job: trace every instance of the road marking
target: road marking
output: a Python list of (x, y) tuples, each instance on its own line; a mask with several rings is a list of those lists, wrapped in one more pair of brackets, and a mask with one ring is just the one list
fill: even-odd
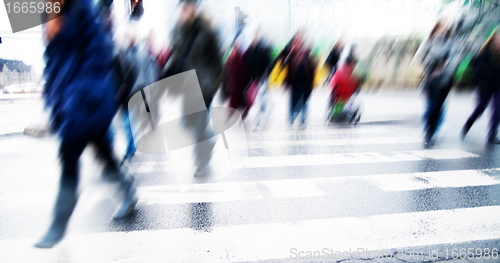
[[(377, 187), (382, 191), (390, 192), (418, 190), (436, 188), (455, 188), (473, 186), (484, 186), (500, 184), (499, 178), (490, 177), (485, 172), (491, 170), (459, 170), (457, 171), (445, 171), (418, 173), (396, 174), (384, 174), (360, 176), (317, 178), (293, 179), (246, 182), (236, 182), (201, 184), (183, 185), (171, 185), (139, 187), (138, 194), (141, 203), (150, 204), (176, 204), (210, 202), (223, 202), (247, 200), (259, 200), (271, 198), (289, 198), (323, 196), (330, 194), (321, 187), (327, 184), (339, 184), (345, 181), (353, 181), (350, 185), (368, 183)], [(492, 169), (498, 171), (500, 169)]]
[[(457, 171), (450, 171), (428, 172), (420, 173), (398, 174), (388, 174), (373, 176), (368, 176), (363, 178), (364, 180), (373, 184), (383, 191), (407, 191), (437, 188), (453, 188), (473, 186), (484, 186), (500, 184), (500, 180), (487, 175), (484, 171), (492, 171), (490, 170), (459, 170)], [(499, 171), (500, 169), (491, 169), (494, 170)]]
[[(471, 208), (379, 215), (364, 217), (352, 217), (310, 220), (275, 223), (213, 227), (207, 226), (206, 231), (195, 230), (188, 228), (169, 230), (155, 230), (82, 234), (69, 234), (63, 242), (51, 250), (41, 250), (32, 247), (34, 239), (1, 240), (0, 245), (7, 253), (0, 253), (0, 262), (54, 262), (62, 257), (75, 259), (81, 262), (133, 262), (145, 257), (151, 262), (161, 262), (167, 258), (173, 262), (217, 262), (252, 261), (272, 259), (290, 260), (299, 255), (299, 251), (320, 251), (327, 261), (335, 261), (335, 255), (330, 251), (357, 251), (362, 248), (359, 254), (345, 254), (353, 259), (372, 258), (370, 251), (397, 249), (408, 247), (427, 247), (435, 245), (497, 239), (500, 238), (500, 206), (488, 206)], [(423, 249), (424, 254), (431, 252)]]
[(273, 156), (251, 157), (246, 162), (246, 168), (270, 167), (305, 166), (330, 165), (347, 164), (372, 163), (386, 163), (404, 161), (420, 161), (426, 159), (433, 159), (437, 160), (469, 158), (478, 157), (478, 155), (457, 149), (437, 149), (435, 150), (413, 151), (397, 151), (391, 152), (391, 156), (387, 156), (376, 152), (344, 154), (329, 154), (307, 155)]
[[(248, 157), (245, 162), (245, 168), (251, 168), (278, 167), (290, 167), (305, 166), (328, 165), (352, 164), (371, 163), (387, 163), (405, 161), (440, 160), (453, 159), (472, 158), (479, 157), (479, 155), (457, 149), (438, 149), (434, 150), (414, 151), (392, 151), (388, 156), (377, 152), (361, 152), (347, 153), (325, 154), (295, 155), (266, 156), (252, 157)], [(143, 172), (152, 172), (153, 168), (147, 166), (159, 165), (155, 168), (165, 168), (161, 171), (173, 171), (172, 166), (170, 161), (166, 160), (165, 162), (147, 162), (145, 166), (140, 162), (131, 164), (132, 171)], [(186, 160), (186, 163), (190, 164), (190, 160)]]
[[(172, 204), (228, 202), (234, 201), (310, 197), (325, 196), (330, 194), (323, 185), (339, 185), (349, 180), (349, 185), (370, 184), (385, 192), (397, 192), (438, 188), (454, 188), (476, 186), (486, 186), (500, 184), (500, 178), (488, 176), (487, 171), (500, 171), (500, 168), (488, 170), (465, 170), (394, 174), (384, 174), (357, 176), (331, 177), (294, 179), (260, 181), (248, 182), (236, 182), (178, 185), (169, 185), (138, 187), (139, 202), (145, 204)], [(36, 204), (52, 204), (56, 190), (54, 187), (54, 191), (22, 193), (16, 193), (0, 195), (1, 207), (13, 207), (28, 206)], [(95, 196), (98, 189), (104, 198), (109, 195), (109, 189), (96, 185), (91, 192)], [(332, 193), (336, 190), (331, 188)]]
[(304, 146), (302, 145), (311, 146), (317, 145), (322, 146), (334, 146), (357, 145), (363, 145), (394, 144), (417, 143), (421, 143), (422, 139), (418, 137), (386, 137), (382, 138), (336, 138), (316, 140), (300, 140), (292, 141), (294, 140), (270, 141), (248, 141), (248, 148), (271, 148), (275, 147), (298, 146)]
[(333, 137), (344, 137), (348, 135), (361, 134), (370, 134), (374, 137), (376, 136), (373, 134), (386, 133), (396, 133), (397, 131), (392, 129), (384, 128), (355, 128), (337, 129), (333, 129), (323, 126), (318, 127), (310, 128), (303, 130), (296, 130), (278, 129), (274, 130), (254, 131), (247, 131), (247, 136), (253, 136), (267, 138), (271, 138), (275, 137), (280, 138), (286, 138), (303, 136), (314, 137), (324, 136)]

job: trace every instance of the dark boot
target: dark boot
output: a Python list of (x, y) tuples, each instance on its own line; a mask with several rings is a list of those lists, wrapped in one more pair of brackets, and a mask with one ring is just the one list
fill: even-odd
[(68, 223), (71, 215), (75, 207), (77, 202), (77, 198), (74, 191), (64, 188), (62, 188), (59, 193), (56, 202), (53, 221), (48, 231), (40, 241), (35, 244), (35, 247), (42, 248), (51, 248), (55, 245), (61, 241), (65, 234)]
[(133, 209), (138, 201), (137, 195), (136, 194), (136, 190), (134, 186), (134, 178), (127, 175), (119, 169), (112, 169), (105, 172), (105, 177), (109, 180), (119, 183), (120, 191), (122, 195), (122, 201), (118, 207), (115, 211), (113, 215), (113, 219), (119, 219), (127, 216), (129, 212)]
[(488, 144), (500, 144), (500, 140), (495, 136), (495, 137), (489, 137), (487, 141)]
[(433, 137), (431, 133), (427, 132), (425, 136), (424, 137), (424, 143), (423, 143), (425, 148), (429, 148), (433, 146), (434, 145), (434, 141), (432, 141), (432, 137)]
[(471, 128), (473, 123), (469, 121), (467, 121), (467, 122), (464, 126), (461, 132), (461, 140), (464, 140), (466, 135)]

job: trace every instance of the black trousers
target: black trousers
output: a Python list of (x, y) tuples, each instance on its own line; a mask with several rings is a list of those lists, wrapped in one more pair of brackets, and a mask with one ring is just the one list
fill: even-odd
[(59, 149), (59, 156), (62, 168), (61, 183), (61, 187), (71, 191), (76, 192), (79, 178), (79, 159), (85, 148), (89, 144), (93, 144), (97, 149), (97, 156), (105, 165), (105, 169), (112, 173), (104, 173), (107, 174), (116, 174), (119, 170), (118, 162), (114, 156), (112, 147), (113, 139), (112, 133), (107, 128), (104, 131), (89, 141), (72, 142), (70, 143), (62, 141)]
[(471, 127), (478, 117), (480, 117), (486, 109), (491, 100), (492, 102), (492, 111), (489, 125), (488, 140), (492, 140), (496, 138), (497, 133), (500, 120), (500, 90), (496, 87), (490, 84), (483, 83), (479, 86), (478, 91), (477, 103), (475, 109), (467, 121), (465, 125), (468, 129)]

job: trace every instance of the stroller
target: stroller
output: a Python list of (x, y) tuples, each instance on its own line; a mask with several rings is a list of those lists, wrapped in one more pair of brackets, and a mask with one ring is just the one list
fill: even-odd
[(356, 124), (360, 121), (361, 115), (361, 110), (356, 98), (359, 91), (361, 81), (352, 75), (356, 61), (348, 59), (345, 63), (334, 75), (329, 85), (332, 92), (331, 93), (330, 101), (327, 113), (327, 121), (337, 123), (349, 123)]

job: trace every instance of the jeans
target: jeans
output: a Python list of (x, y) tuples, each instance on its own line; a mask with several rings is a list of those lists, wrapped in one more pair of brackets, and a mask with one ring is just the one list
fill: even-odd
[(305, 100), (303, 95), (298, 102), (294, 104), (293, 96), (291, 96), (290, 106), (289, 117), (290, 124), (294, 124), (293, 123), (300, 113), (301, 113), (301, 124), (304, 124), (306, 120), (307, 116), (308, 101)]
[(436, 132), (441, 119), (443, 118), (443, 105), (446, 99), (450, 89), (445, 88), (441, 88), (438, 92), (432, 93), (428, 91), (427, 96), (428, 109), (426, 115), (426, 125), (425, 123), (426, 130), (426, 134), (425, 136), (427, 140), (430, 140)]
[(268, 117), (267, 112), (268, 109), (267, 104), (268, 97), (267, 90), (269, 81), (267, 79), (266, 81), (262, 83), (260, 87), (259, 106), (259, 111), (254, 121), (255, 125), (255, 126), (259, 126), (260, 122), (264, 119), (264, 124), (266, 122)]
[(123, 111), (122, 115), (122, 119), (125, 131), (125, 135), (127, 140), (127, 146), (125, 155), (125, 159), (130, 157), (134, 154), (136, 153), (136, 148), (131, 128), (129, 114), (128, 109), (124, 108)]

